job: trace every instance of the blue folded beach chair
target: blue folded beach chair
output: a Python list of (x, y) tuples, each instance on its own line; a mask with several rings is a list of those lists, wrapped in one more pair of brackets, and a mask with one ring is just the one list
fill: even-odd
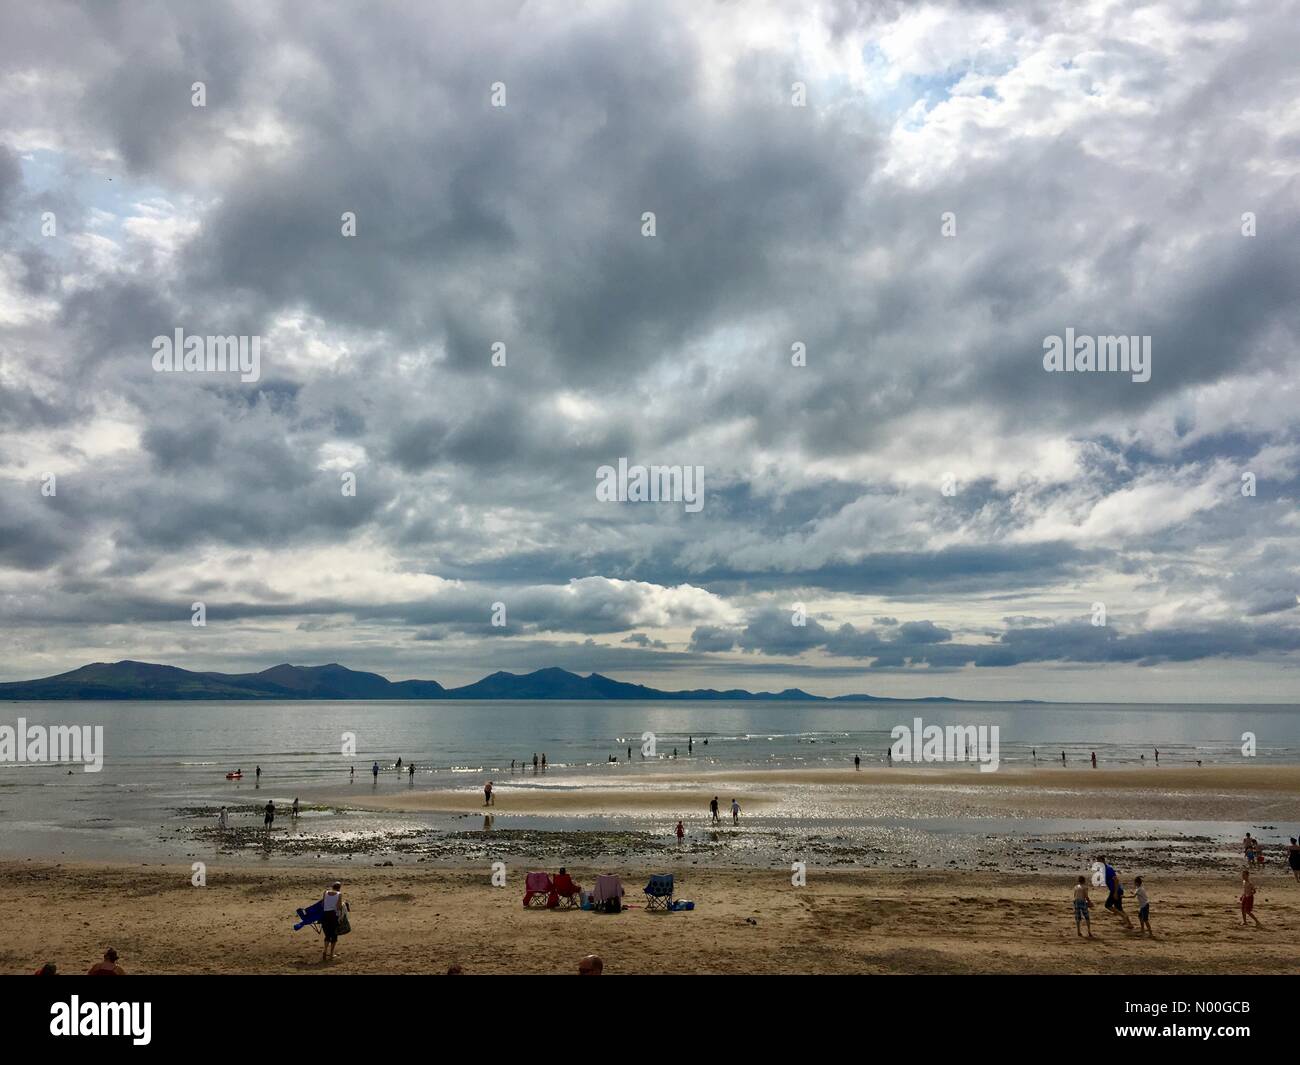
[(656, 910), (668, 911), (672, 909), (674, 885), (674, 878), (672, 874), (657, 874), (651, 876), (649, 881), (644, 890), (647, 900), (647, 911)]
[(300, 920), (294, 926), (294, 932), (308, 925), (319, 923), (322, 919), (324, 908), (323, 900), (319, 900), (308, 907), (298, 909), (296, 913)]

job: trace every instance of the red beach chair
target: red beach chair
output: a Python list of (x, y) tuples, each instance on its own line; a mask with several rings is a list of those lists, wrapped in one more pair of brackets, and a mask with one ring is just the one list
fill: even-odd
[(546, 872), (529, 872), (526, 877), (526, 886), (523, 904), (525, 908), (532, 906), (539, 907), (547, 907), (553, 888), (552, 879)]

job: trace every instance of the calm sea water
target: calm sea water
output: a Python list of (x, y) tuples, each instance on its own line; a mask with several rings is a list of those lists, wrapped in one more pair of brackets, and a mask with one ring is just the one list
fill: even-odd
[[(103, 725), (105, 753), (102, 773), (83, 773), (78, 766), (0, 764), (0, 851), (9, 854), (146, 852), (180, 809), (290, 797), (300, 791), (346, 783), (350, 766), (368, 784), (372, 760), (390, 774), (396, 758), (417, 764), (416, 788), (475, 786), (484, 772), (507, 780), (511, 758), (522, 762), (544, 753), (552, 768), (582, 778), (628, 780), (628, 774), (681, 769), (692, 740), (694, 768), (848, 766), (857, 753), (867, 765), (884, 761), (891, 728), (919, 717), (927, 724), (998, 725), (1003, 765), (1030, 764), (1034, 747), (1040, 760), (1084, 764), (1093, 750), (1104, 767), (1137, 764), (1159, 746), (1162, 764), (1240, 762), (1243, 733), (1257, 736), (1259, 762), (1300, 763), (1300, 706), (1187, 706), (874, 703), (860, 705), (594, 702), (10, 702), (0, 724)], [(658, 760), (643, 760), (638, 752), (645, 732), (655, 733)], [(239, 768), (246, 774), (240, 786), (225, 781), (225, 772)], [(253, 788), (255, 765), (264, 770), (260, 795)], [(341, 753), (348, 734), (355, 738), (355, 756)]]

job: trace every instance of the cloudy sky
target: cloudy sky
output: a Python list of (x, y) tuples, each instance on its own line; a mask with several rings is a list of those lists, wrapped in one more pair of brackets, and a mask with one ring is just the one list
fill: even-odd
[[(0, 679), (18, 679), (126, 657), (225, 671), (336, 661), (390, 675), (463, 683), (490, 671), (555, 665), (663, 686), (803, 687), (814, 692), (1143, 701), (1300, 701), (1300, 302), (1300, 3), (877, 3), (418, 3), (360, 8), (250, 2), (7, 5), (0, 52)], [(1152, 337), (1152, 376), (1045, 372), (1043, 339), (1067, 330)], [(175, 331), (261, 337), (261, 377), (154, 371), (152, 342)], [(619, 462), (704, 467), (704, 504), (598, 501), (597, 468)]]

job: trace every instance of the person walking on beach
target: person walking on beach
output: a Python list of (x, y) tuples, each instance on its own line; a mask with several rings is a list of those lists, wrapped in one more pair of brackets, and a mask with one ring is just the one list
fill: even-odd
[(676, 826), (675, 833), (679, 847), (683, 841), (685, 833), (683, 822), (679, 820)]
[(544, 772), (547, 767), (547, 757), (545, 752), (543, 752), (541, 758), (541, 768)]
[(1135, 887), (1135, 894), (1138, 902), (1139, 930), (1154, 938), (1149, 919), (1150, 907), (1149, 897), (1145, 888), (1143, 878), (1139, 876), (1134, 879)]
[(1154, 748), (1154, 759), (1157, 765), (1159, 762), (1159, 757), (1160, 753), (1158, 748)]
[(887, 761), (887, 765), (892, 766), (892, 749), (887, 747), (886, 751)]
[(273, 800), (269, 800), (264, 809), (264, 829), (269, 832), (271, 830), (275, 816), (275, 809)]
[(1066, 755), (1063, 750), (1061, 753), (1061, 763), (1064, 767), (1066, 764)]
[(738, 802), (734, 797), (731, 804), (731, 810), (733, 821), (733, 825), (738, 825), (739, 821), (740, 807)]
[(1089, 897), (1087, 882), (1085, 876), (1079, 875), (1073, 891), (1073, 909), (1077, 935), (1082, 938), (1083, 934), (1081, 923), (1087, 925), (1087, 938), (1092, 938), (1089, 911), (1091, 904)]
[(340, 921), (345, 911), (342, 897), (341, 882), (336, 881), (325, 892), (322, 899), (323, 910), (321, 923), (324, 934), (324, 946), (321, 962), (333, 959), (337, 945)]
[(1258, 840), (1254, 839), (1251, 834), (1247, 832), (1243, 841), (1244, 856), (1248, 865), (1263, 864), (1262, 850)]
[(396, 770), (400, 773), (403, 764), (403, 760), (401, 756), (399, 756), (396, 761)]
[(377, 760), (372, 763), (372, 776), (375, 783), (377, 783), (379, 772), (379, 766)]
[(413, 783), (413, 779), (415, 770), (415, 766), (414, 763), (408, 763), (408, 780)]
[(532, 762), (535, 773), (538, 770), (539, 762), (538, 756), (536, 752), (535, 752), (532, 758)]
[(1246, 918), (1249, 917), (1254, 922), (1256, 927), (1262, 927), (1253, 912), (1256, 885), (1250, 880), (1250, 873), (1248, 869), (1242, 872), (1242, 893), (1240, 897), (1240, 904), (1243, 927), (1247, 924)]
[(1104, 868), (1104, 882), (1108, 892), (1107, 898), (1103, 904), (1106, 911), (1118, 913), (1124, 921), (1127, 928), (1132, 928), (1131, 920), (1123, 910), (1123, 888), (1116, 871), (1104, 858), (1097, 858)]
[(229, 822), (227, 809), (224, 805), (220, 811), (218, 819), (218, 826), (221, 831), (225, 831), (229, 829)]
[(854, 759), (855, 771), (860, 771), (860, 764), (861, 760), (859, 755), (855, 754)]
[(1035, 764), (1037, 763), (1037, 759), (1036, 748), (1032, 748), (1032, 759)]
[(632, 755), (632, 748), (629, 746), (627, 749), (627, 757), (630, 762)]
[(1091, 754), (1091, 765), (1093, 769), (1097, 769), (1097, 760), (1096, 755), (1094, 750)]
[(295, 820), (299, 817), (300, 807), (298, 797), (295, 797), (292, 804), (291, 816)]
[(1300, 881), (1300, 845), (1297, 844), (1297, 838), (1290, 838), (1290, 843), (1287, 849), (1287, 859), (1288, 865), (1297, 881)]
[(719, 814), (719, 807), (718, 798), (715, 796), (711, 801), (709, 805), (710, 807), (712, 822), (717, 823), (720, 821)]
[(355, 765), (350, 766), (350, 783), (354, 783), (355, 779)]
[(493, 788), (493, 781), (489, 781), (484, 785), (485, 806), (494, 805), (492, 792)]

